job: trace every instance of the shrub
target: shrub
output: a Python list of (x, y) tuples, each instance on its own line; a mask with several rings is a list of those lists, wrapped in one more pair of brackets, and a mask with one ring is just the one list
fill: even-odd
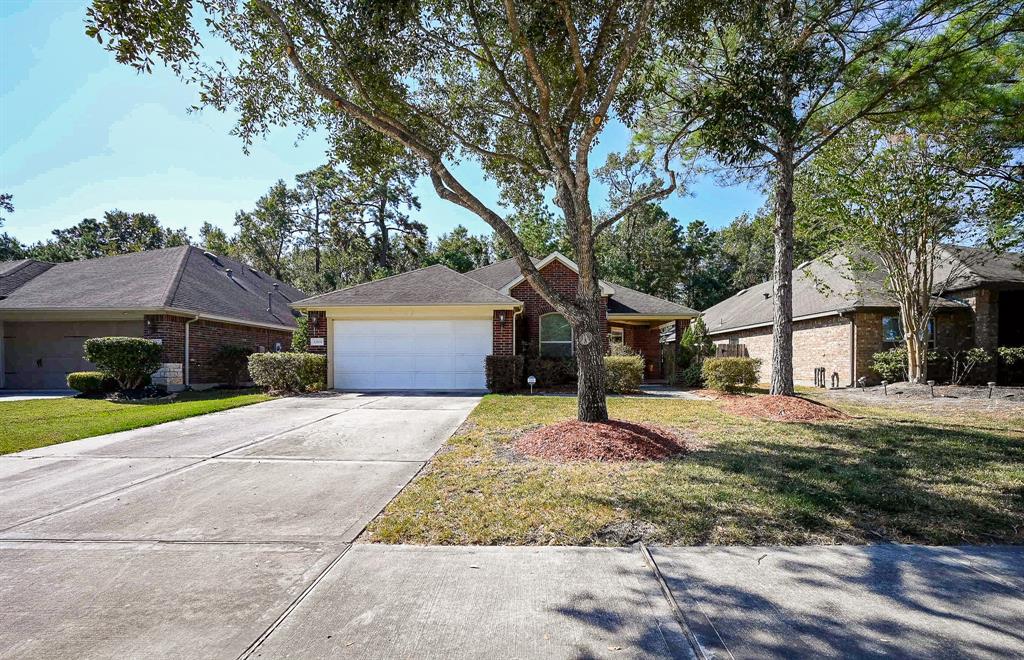
[(548, 387), (575, 384), (577, 380), (577, 364), (575, 358), (560, 358), (540, 357), (538, 354), (537, 343), (528, 342), (524, 344), (522, 353), (525, 360), (524, 368), (525, 376), (534, 375), (537, 379), (537, 385), (541, 387)]
[(506, 356), (489, 355), (485, 359), (486, 386), (490, 392), (512, 392), (519, 388), (523, 381), (524, 359), (522, 355)]
[(886, 351), (874, 353), (870, 367), (880, 378), (889, 382), (900, 382), (907, 380), (907, 369), (908, 363), (907, 352), (905, 348), (893, 348)]
[(638, 390), (642, 382), (644, 371), (644, 357), (637, 355), (611, 355), (604, 358), (607, 388), (609, 392), (620, 393), (634, 392)]
[(1020, 347), (999, 347), (996, 349), (999, 357), (1006, 365), (1013, 366), (1019, 363), (1024, 365), (1024, 346)]
[(68, 387), (86, 395), (94, 395), (108, 392), (116, 390), (117, 386), (117, 382), (106, 374), (99, 371), (85, 371), (68, 373), (67, 380)]
[(674, 373), (671, 380), (674, 385), (685, 387), (702, 387), (704, 384), (702, 373), (703, 361), (699, 363), (695, 361), (688, 366), (681, 370), (677, 369)]
[(702, 366), (705, 359), (715, 355), (715, 345), (707, 333), (706, 327), (701, 317), (697, 317), (689, 324), (677, 342), (669, 377), (672, 384), (690, 387), (698, 387), (703, 385)]
[(297, 326), (292, 335), (292, 341), (291, 352), (309, 352), (308, 317), (304, 315), (296, 319)]
[(307, 353), (255, 353), (249, 356), (248, 367), (251, 378), (257, 385), (270, 391), (285, 392), (307, 392), (323, 389), (325, 385), (324, 380), (326, 372), (326, 356)]
[(708, 387), (722, 392), (734, 392), (739, 389), (754, 386), (758, 381), (758, 374), (761, 364), (761, 360), (753, 358), (721, 357), (719, 358), (708, 358), (704, 360), (702, 368), (702, 376)]
[(249, 357), (254, 352), (250, 347), (241, 345), (223, 345), (216, 350), (212, 357), (211, 362), (221, 381), (230, 386), (235, 387), (244, 379), (247, 372), (243, 375), (247, 368)]
[(84, 344), (85, 357), (102, 371), (117, 381), (119, 388), (123, 390), (134, 390), (145, 386), (150, 375), (160, 369), (162, 347), (155, 342), (146, 339), (133, 337), (101, 337), (87, 339)]
[(608, 356), (636, 356), (641, 354), (639, 352), (624, 343), (611, 343), (609, 346)]

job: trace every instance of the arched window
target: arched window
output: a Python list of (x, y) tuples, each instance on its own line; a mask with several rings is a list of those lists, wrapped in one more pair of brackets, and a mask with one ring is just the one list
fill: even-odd
[(540, 356), (545, 357), (557, 357), (564, 358), (573, 356), (572, 329), (565, 317), (557, 313), (548, 313), (539, 318), (540, 336)]

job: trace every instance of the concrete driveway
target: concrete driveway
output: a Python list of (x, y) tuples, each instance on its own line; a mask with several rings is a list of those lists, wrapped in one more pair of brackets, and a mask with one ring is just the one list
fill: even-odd
[(471, 396), (438, 396), (331, 394), (290, 398), (126, 432), (82, 440), (0, 457), (0, 601), (5, 620), (0, 629), (0, 657), (234, 657), (243, 652), (330, 566), (337, 562), (363, 528), (422, 466), (464, 420), (480, 398)]

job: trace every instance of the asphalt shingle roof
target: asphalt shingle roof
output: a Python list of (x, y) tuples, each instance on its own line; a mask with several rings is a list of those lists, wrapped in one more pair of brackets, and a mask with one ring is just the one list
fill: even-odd
[(30, 259), (22, 259), (24, 260), (0, 262), (0, 299), (4, 298), (52, 266), (51, 264)]
[[(217, 256), (208, 257), (199, 248), (185, 246), (52, 265), (14, 290), (0, 301), (0, 310), (93, 310), (172, 309), (264, 324), (294, 326), (296, 322), (289, 304), (304, 297), (304, 293), (233, 260)], [(267, 311), (269, 291), (272, 310)]]
[[(883, 291), (884, 272), (879, 268), (865, 272), (858, 270), (855, 276), (849, 259), (842, 255), (831, 254), (819, 258), (793, 270), (793, 319), (847, 311), (857, 308), (896, 308), (895, 304)], [(772, 324), (774, 315), (773, 282), (769, 280), (744, 290), (706, 310), (702, 315), (709, 333), (719, 333), (738, 328)], [(957, 307), (959, 303), (942, 300), (940, 306)]]
[(1017, 252), (1009, 252), (998, 254), (983, 248), (955, 246), (947, 246), (945, 250), (949, 258), (937, 271), (936, 276), (944, 279), (951, 274), (949, 291), (975, 287), (982, 284), (1024, 284), (1024, 254)]
[[(698, 312), (688, 307), (635, 290), (616, 283), (602, 280), (603, 284), (614, 290), (608, 305), (608, 314), (630, 314), (659, 316), (664, 315), (696, 316)], [(515, 259), (507, 259), (466, 273), (465, 275), (499, 290), (521, 275), (521, 271)], [(534, 263), (538, 264), (541, 260), (533, 258)]]
[(299, 302), (297, 306), (306, 307), (397, 305), (455, 305), (482, 304), (511, 305), (519, 302), (489, 286), (439, 264), (308, 298)]

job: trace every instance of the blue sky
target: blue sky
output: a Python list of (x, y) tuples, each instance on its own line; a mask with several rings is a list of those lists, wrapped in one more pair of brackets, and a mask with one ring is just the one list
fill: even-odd
[[(25, 242), (48, 238), (52, 229), (66, 227), (114, 208), (155, 213), (166, 226), (187, 227), (194, 236), (205, 220), (230, 230), (236, 210), (249, 207), (275, 181), (313, 168), (324, 161), (324, 141), (316, 136), (298, 142), (295, 131), (279, 130), (244, 154), (240, 140), (230, 134), (234, 117), (210, 111), (187, 113), (197, 94), (167, 71), (159, 68), (147, 77), (114, 62), (113, 56), (84, 35), (83, 21), (86, 3), (53, 1), (26, 3), (0, 0), (0, 173), (0, 191), (13, 193), (16, 210), (3, 228)], [(757, 210), (763, 198), (757, 191), (743, 187), (720, 187), (708, 178), (692, 183), (688, 195), (663, 201), (663, 206), (682, 223), (701, 218), (719, 227), (743, 211)], [(420, 181), (417, 190), (423, 208), (419, 215), (434, 237), (462, 223), (475, 233), (490, 233), (485, 224), (471, 214), (437, 198), (427, 180)], [(467, 165), (456, 170), (468, 187), (486, 200), (493, 199), (493, 187), (481, 178), (477, 168)], [(609, 127), (595, 156), (625, 147), (623, 133)]]

